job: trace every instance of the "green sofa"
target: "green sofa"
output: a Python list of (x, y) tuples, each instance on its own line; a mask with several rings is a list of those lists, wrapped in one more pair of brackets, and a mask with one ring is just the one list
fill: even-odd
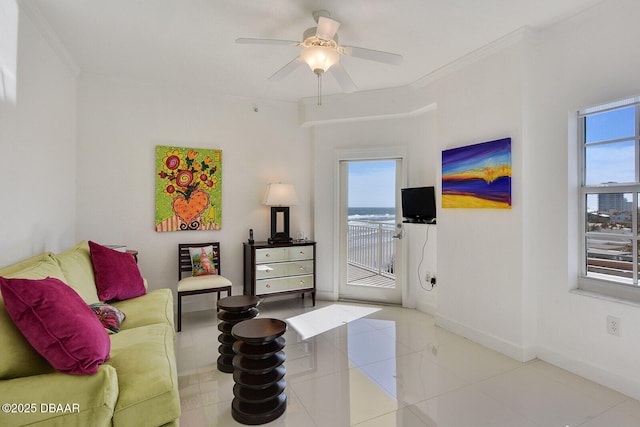
[[(32, 425), (37, 426), (170, 426), (179, 424), (180, 406), (174, 344), (175, 340), (172, 291), (168, 289), (149, 290), (145, 295), (127, 300), (110, 303), (127, 315), (118, 333), (109, 335), (111, 342), (110, 358), (92, 375), (72, 375), (58, 372), (30, 346), (10, 318), (0, 296), (0, 402), (3, 406), (0, 412), (0, 426)], [(76, 291), (87, 304), (98, 303), (93, 267), (87, 242), (80, 242), (75, 247), (58, 254), (46, 253), (1, 269), (0, 276), (8, 278), (42, 279), (50, 277), (59, 279)]]

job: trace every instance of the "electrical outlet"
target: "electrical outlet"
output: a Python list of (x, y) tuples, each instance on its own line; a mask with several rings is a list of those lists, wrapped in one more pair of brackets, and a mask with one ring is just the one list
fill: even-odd
[(432, 276), (431, 272), (426, 272), (425, 275), (425, 281), (426, 283), (430, 283)]
[(620, 319), (616, 317), (612, 316), (608, 316), (607, 319), (607, 332), (612, 335), (619, 336), (620, 336)]

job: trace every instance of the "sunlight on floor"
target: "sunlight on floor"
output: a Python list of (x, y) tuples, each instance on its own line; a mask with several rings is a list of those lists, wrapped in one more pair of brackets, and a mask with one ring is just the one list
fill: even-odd
[(286, 319), (287, 323), (298, 332), (302, 341), (335, 328), (342, 325), (376, 312), (380, 310), (379, 308), (356, 306), (334, 304), (323, 308)]

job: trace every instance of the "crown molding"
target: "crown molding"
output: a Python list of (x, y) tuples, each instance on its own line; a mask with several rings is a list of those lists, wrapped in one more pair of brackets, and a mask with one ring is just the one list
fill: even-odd
[(59, 38), (38, 7), (29, 1), (23, 0), (17, 0), (19, 11), (24, 13), (24, 15), (30, 20), (47, 43), (76, 78), (80, 75), (81, 70), (70, 53)]
[(497, 39), (496, 40), (473, 51), (437, 69), (409, 84), (408, 87), (412, 90), (420, 89), (433, 83), (476, 62), (491, 56), (500, 51), (525, 40), (532, 30), (527, 27), (522, 27)]

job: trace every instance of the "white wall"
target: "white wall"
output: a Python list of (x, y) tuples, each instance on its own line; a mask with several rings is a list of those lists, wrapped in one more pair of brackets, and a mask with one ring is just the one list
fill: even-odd
[[(405, 233), (407, 266), (405, 279), (411, 291), (409, 298), (405, 305), (415, 308), (420, 311), (435, 315), (437, 311), (439, 286), (437, 240), (437, 225), (413, 224), (404, 224)], [(436, 286), (425, 280), (425, 276), (427, 272), (436, 277)]]
[(17, 72), (17, 103), (0, 101), (0, 146), (2, 194), (0, 205), (0, 267), (46, 251), (57, 251), (72, 245), (75, 240), (76, 205), (76, 137), (75, 73), (59, 57), (25, 14), (21, 12), (19, 16)]
[[(222, 253), (222, 273), (234, 283), (233, 294), (242, 294), (242, 243), (247, 240), (249, 229), (253, 227), (256, 240), (266, 240), (270, 231), (269, 207), (261, 205), (267, 182), (286, 182), (294, 184), (299, 197), (299, 204), (291, 208), (291, 229), (294, 234), (300, 230), (312, 238), (310, 213), (311, 195), (311, 150), (307, 131), (297, 127), (298, 108), (296, 104), (270, 103), (247, 99), (213, 97), (129, 83), (87, 78), (79, 85), (78, 210), (78, 239), (91, 239), (102, 244), (124, 244), (139, 251), (139, 265), (151, 288), (175, 288), (177, 280), (177, 243), (220, 241)], [(218, 231), (155, 232), (155, 145), (170, 145), (199, 148), (222, 149), (222, 229)], [(210, 307), (211, 303), (194, 304), (200, 298), (189, 298), (184, 301), (186, 310)]]
[(428, 85), (425, 89), (435, 94), (438, 106), (437, 139), (439, 151), (456, 147), (510, 137), (512, 154), (512, 208), (508, 210), (492, 209), (442, 209), (438, 224), (438, 240), (437, 245), (439, 281), (437, 316), (438, 323), (458, 333), (501, 351), (519, 360), (526, 360), (532, 357), (530, 349), (524, 347), (523, 324), (522, 238), (523, 226), (523, 201), (526, 196), (523, 186), (522, 131), (522, 67), (524, 42), (521, 34), (510, 44), (485, 58), (480, 59)]
[[(640, 3), (633, 0), (608, 1), (576, 17), (540, 33), (532, 53), (531, 112), (528, 125), (531, 148), (526, 155), (532, 167), (526, 178), (531, 185), (529, 194), (530, 206), (537, 211), (528, 221), (532, 230), (527, 241), (529, 252), (527, 275), (532, 277), (538, 293), (537, 319), (538, 327), (537, 343), (539, 356), (554, 363), (622, 391), (636, 398), (640, 398), (640, 370), (638, 364), (640, 349), (640, 307), (592, 298), (568, 292), (577, 286), (578, 262), (578, 230), (580, 226), (577, 205), (577, 147), (568, 117), (580, 108), (640, 94), (640, 57), (637, 52), (640, 29), (636, 23), (640, 12)], [(606, 315), (613, 315), (621, 318), (621, 337), (606, 334)], [(543, 170), (535, 167), (545, 165)]]
[[(439, 164), (439, 154), (435, 152), (433, 111), (413, 116), (378, 119), (369, 119), (343, 123), (337, 123), (329, 116), (342, 114), (325, 101), (322, 112), (316, 111), (315, 119), (320, 123), (325, 119), (320, 115), (325, 115), (327, 122), (313, 126), (314, 166), (314, 190), (315, 196), (314, 217), (315, 235), (318, 242), (317, 253), (317, 285), (319, 297), (326, 299), (336, 299), (338, 295), (337, 254), (338, 249), (337, 198), (338, 178), (336, 155), (337, 150), (356, 150), (365, 152), (370, 149), (376, 154), (380, 147), (399, 146), (406, 154), (404, 165), (407, 176), (407, 186), (424, 186), (436, 184), (436, 169)], [(419, 289), (416, 274), (410, 274), (407, 279), (408, 300), (404, 304), (415, 307), (418, 299), (432, 299), (422, 303), (433, 306), (434, 293), (427, 297), (424, 290)], [(407, 243), (422, 239), (420, 227), (406, 227)], [(408, 271), (415, 271), (418, 262), (408, 253)], [(433, 260), (435, 254), (429, 253), (426, 258)]]

